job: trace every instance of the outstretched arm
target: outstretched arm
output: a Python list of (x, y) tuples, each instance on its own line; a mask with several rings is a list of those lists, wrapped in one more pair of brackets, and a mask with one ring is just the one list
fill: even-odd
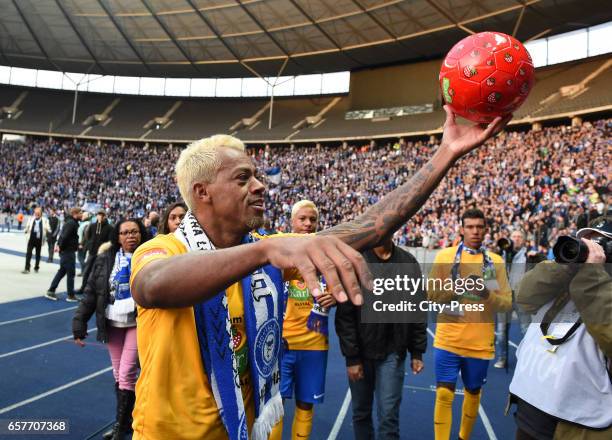
[(488, 139), (503, 129), (513, 115), (508, 115), (503, 119), (499, 117), (485, 127), (478, 124), (470, 126), (458, 125), (455, 121), (455, 116), (448, 106), (444, 106), (446, 117), (441, 145), (427, 164), (416, 173), (408, 182), (391, 192), (361, 215), (352, 221), (343, 223), (332, 228), (321, 231), (319, 235), (334, 235), (357, 250), (363, 250), (377, 246), (397, 230), (420, 209), (445, 175), (459, 158), (481, 145)]
[[(148, 308), (162, 308), (187, 307), (209, 299), (258, 268), (270, 263), (279, 269), (298, 270), (314, 297), (321, 295), (319, 279), (319, 273), (325, 277), (329, 290), (338, 301), (345, 301), (350, 297), (352, 301), (361, 304), (361, 285), (370, 286), (371, 278), (366, 263), (358, 252), (335, 237), (321, 237), (304, 235), (297, 237), (273, 237), (253, 243), (206, 252), (192, 252), (180, 255), (169, 255), (165, 249), (143, 247), (138, 249), (132, 259), (131, 295), (140, 306)], [(156, 255), (155, 260), (146, 261), (146, 257), (150, 250)]]

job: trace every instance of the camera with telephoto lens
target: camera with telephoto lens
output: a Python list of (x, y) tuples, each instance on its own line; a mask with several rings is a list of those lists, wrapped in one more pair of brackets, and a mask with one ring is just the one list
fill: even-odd
[[(569, 236), (561, 236), (553, 248), (553, 254), (557, 263), (585, 263), (588, 257), (589, 250), (586, 244), (580, 239)], [(590, 239), (592, 241), (600, 245), (603, 249), (606, 256), (606, 263), (612, 263), (612, 239), (604, 236), (597, 236)]]
[(513, 245), (512, 241), (507, 238), (503, 237), (497, 241), (497, 246), (499, 250), (508, 252), (513, 250)]
[(497, 242), (498, 253), (504, 257), (505, 257), (505, 264), (511, 264), (514, 256), (513, 242), (507, 238), (501, 237)]

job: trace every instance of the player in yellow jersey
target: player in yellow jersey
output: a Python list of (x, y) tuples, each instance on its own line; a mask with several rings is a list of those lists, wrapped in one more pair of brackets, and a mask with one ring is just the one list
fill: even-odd
[[(460, 440), (469, 440), (478, 412), (482, 387), (485, 383), (489, 362), (494, 356), (494, 318), (496, 312), (511, 310), (512, 297), (503, 260), (500, 256), (485, 249), (482, 245), (486, 229), (484, 213), (477, 209), (469, 209), (462, 215), (460, 232), (463, 238), (459, 245), (443, 249), (437, 253), (430, 275), (428, 285), (428, 299), (447, 306), (438, 316), (434, 345), (435, 374), (437, 383), (434, 416), (435, 440), (448, 440), (451, 432), (452, 410), (456, 382), (460, 371), (465, 390), (459, 436)], [(447, 286), (448, 280), (452, 280), (454, 289)]]
[(450, 109), (446, 108), (447, 116), (442, 143), (424, 167), (407, 182), (350, 222), (307, 236), (271, 236), (266, 239), (250, 232), (263, 223), (265, 186), (256, 178), (256, 170), (241, 141), (230, 136), (218, 135), (195, 142), (182, 151), (176, 165), (177, 183), (189, 210), (175, 234), (158, 236), (139, 247), (132, 258), (131, 293), (138, 305), (137, 334), (141, 373), (136, 386), (136, 403), (133, 415), (134, 440), (201, 439), (264, 440), (282, 416), (279, 364), (283, 278), (293, 279), (300, 275), (314, 298), (321, 296), (319, 273), (324, 277), (329, 291), (338, 300), (362, 304), (361, 282), (371, 289), (371, 280), (365, 263), (358, 251), (375, 247), (405, 223), (423, 204), (442, 178), (457, 160), (503, 128), (511, 118), (498, 118), (487, 127), (458, 125)]
[[(292, 427), (292, 439), (308, 439), (312, 430), (313, 404), (322, 403), (324, 399), (328, 344), (328, 309), (337, 303), (331, 294), (324, 292), (315, 300), (302, 280), (296, 279), (286, 282), (286, 306), (283, 324), (283, 338), (285, 349), (281, 363), (281, 380), (280, 391), (283, 399), (292, 399), (295, 388), (296, 407)], [(315, 204), (308, 200), (301, 200), (292, 206), (291, 217), (292, 232), (299, 234), (314, 234), (318, 228), (319, 214)], [(275, 438), (280, 438), (282, 423), (275, 427)]]

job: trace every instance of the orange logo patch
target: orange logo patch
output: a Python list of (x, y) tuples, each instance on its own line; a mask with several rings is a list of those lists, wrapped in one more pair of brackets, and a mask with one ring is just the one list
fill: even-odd
[(142, 260), (158, 255), (168, 255), (167, 250), (166, 250), (162, 248), (154, 248), (146, 251), (139, 255), (138, 258), (132, 261), (132, 267), (133, 267), (139, 264)]

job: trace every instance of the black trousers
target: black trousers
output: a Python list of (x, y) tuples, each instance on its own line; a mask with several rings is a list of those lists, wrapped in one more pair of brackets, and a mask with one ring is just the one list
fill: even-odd
[(53, 262), (54, 255), (55, 249), (56, 239), (55, 237), (53, 238), (47, 238), (48, 250), (48, 262)]
[(91, 252), (88, 252), (87, 257), (84, 268), (82, 268), (82, 272), (83, 276), (80, 291), (81, 294), (83, 292), (88, 280), (89, 276), (90, 275), (94, 265), (97, 255)]
[(76, 251), (60, 251), (59, 255), (60, 257), (60, 267), (53, 280), (49, 289), (49, 291), (55, 292), (61, 280), (64, 276), (67, 276), (67, 290), (68, 296), (74, 296), (74, 281), (75, 277), (76, 255)]
[(42, 239), (38, 239), (32, 235), (28, 242), (27, 248), (25, 268), (26, 270), (30, 270), (30, 264), (32, 256), (32, 251), (35, 250), (35, 264), (34, 269), (37, 270), (39, 269), (41, 254)]

